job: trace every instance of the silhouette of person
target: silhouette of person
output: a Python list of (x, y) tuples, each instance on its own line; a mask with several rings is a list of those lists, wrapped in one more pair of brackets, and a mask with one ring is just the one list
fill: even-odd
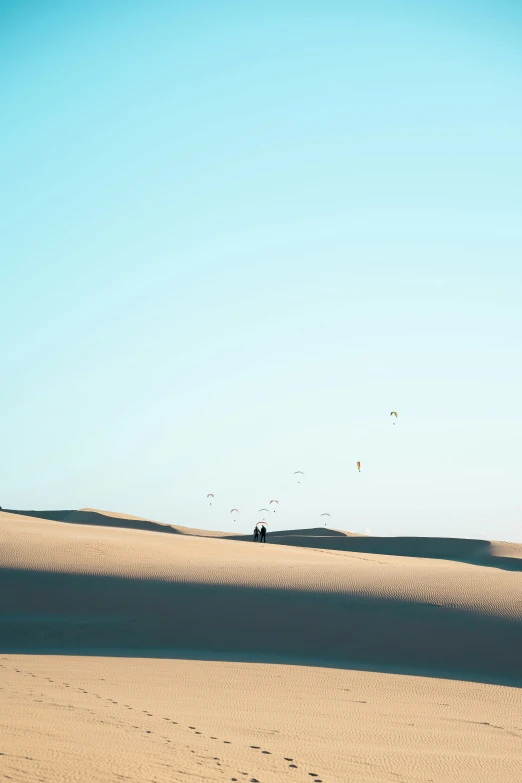
[(260, 535), (260, 541), (261, 543), (266, 542), (266, 528), (264, 524), (263, 525), (261, 528)]
[(254, 542), (257, 542), (259, 537), (259, 529), (257, 523), (254, 529)]

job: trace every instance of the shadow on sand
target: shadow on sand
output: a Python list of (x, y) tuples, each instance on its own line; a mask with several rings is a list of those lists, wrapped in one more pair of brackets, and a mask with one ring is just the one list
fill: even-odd
[(0, 572), (0, 652), (181, 658), (289, 663), (425, 675), (522, 686), (522, 625), (513, 619), (426, 603), (329, 592), (245, 587), (149, 579), (135, 579), (2, 568)]
[[(407, 557), (441, 559), (483, 566), (494, 567), (511, 571), (522, 571), (522, 559), (518, 557), (503, 557), (495, 554), (491, 542), (478, 539), (472, 539), (421, 537), (383, 537), (350, 535), (341, 531), (327, 530), (323, 528), (268, 532), (266, 543), (338, 551)], [(252, 536), (226, 536), (227, 539), (248, 541), (252, 540)]]

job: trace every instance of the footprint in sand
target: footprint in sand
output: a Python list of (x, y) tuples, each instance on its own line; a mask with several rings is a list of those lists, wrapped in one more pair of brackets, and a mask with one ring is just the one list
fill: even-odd
[(291, 764), (290, 763), (289, 768), (297, 768), (297, 765), (293, 764)]
[(263, 749), (262, 754), (271, 755), (271, 752), (264, 750)]
[(260, 749), (260, 746), (250, 746), (250, 748), (255, 749)]
[(284, 760), (289, 761), (293, 761), (293, 758), (285, 757), (284, 756)]

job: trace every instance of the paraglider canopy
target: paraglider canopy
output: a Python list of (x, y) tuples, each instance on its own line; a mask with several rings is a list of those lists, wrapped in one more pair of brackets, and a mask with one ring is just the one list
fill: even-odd
[(361, 462), (359, 461), (357, 461), (357, 468), (360, 473), (361, 467)]
[[(208, 495), (207, 493), (207, 498), (214, 498), (214, 494), (213, 493), (209, 493)], [(210, 505), (212, 505), (212, 501), (210, 501)]]
[[(390, 414), (390, 416), (393, 416), (396, 420), (398, 417), (398, 412), (396, 411), (392, 411)], [(393, 421), (394, 426), (395, 425), (395, 421)]]
[[(305, 475), (303, 471), (295, 471), (293, 475)], [(298, 480), (298, 483), (300, 483), (300, 480)]]
[[(279, 504), (279, 501), (275, 499), (273, 499), (271, 500), (269, 505), (274, 503)], [(275, 507), (274, 509), (274, 514), (275, 512)]]

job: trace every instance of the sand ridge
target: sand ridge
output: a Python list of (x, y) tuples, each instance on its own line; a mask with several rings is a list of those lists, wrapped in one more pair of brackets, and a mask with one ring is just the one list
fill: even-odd
[(405, 599), (419, 603), (464, 608), (475, 612), (522, 620), (522, 579), (518, 574), (443, 561), (307, 548), (303, 551), (285, 545), (271, 547), (227, 539), (190, 536), (173, 538), (147, 534), (124, 528), (94, 527), (12, 516), (0, 511), (2, 542), (0, 562), (2, 568), (94, 575), (138, 579), (155, 579), (175, 582), (317, 592), (329, 592), (372, 597)]
[(5, 651), (68, 650), (96, 652), (101, 650), (168, 651), (171, 656), (267, 661), (312, 662), (424, 673), (430, 670), (476, 680), (516, 682), (522, 679), (522, 577), (516, 572), (447, 561), (264, 545), (219, 538), (159, 534), (151, 531), (73, 524), (3, 513), (0, 517), (0, 624)]
[[(70, 520), (0, 512), (0, 689), (2, 694), (0, 772), (8, 779), (60, 783), (67, 781), (248, 781), (252, 783), (386, 783), (390, 781), (448, 783), (514, 783), (522, 778), (522, 676), (522, 575), (515, 570), (442, 559), (323, 548), (316, 543), (348, 539), (340, 531), (312, 531), (306, 547), (288, 543), (260, 545), (228, 534), (208, 536), (198, 531), (163, 532), (156, 527), (140, 527), (141, 519), (92, 511)], [(499, 545), (499, 557), (513, 558), (513, 547)]]
[[(501, 567), (507, 570), (522, 571), (522, 544), (474, 539), (398, 536), (388, 537), (365, 535), (348, 531), (319, 527), (313, 528), (269, 531), (267, 543), (281, 545), (418, 558), (433, 558)], [(112, 527), (208, 538), (222, 538), (239, 541), (251, 541), (252, 535), (187, 527), (176, 524), (162, 523), (131, 515), (88, 508), (77, 510), (25, 511), (4, 509), (5, 513), (69, 523)]]

